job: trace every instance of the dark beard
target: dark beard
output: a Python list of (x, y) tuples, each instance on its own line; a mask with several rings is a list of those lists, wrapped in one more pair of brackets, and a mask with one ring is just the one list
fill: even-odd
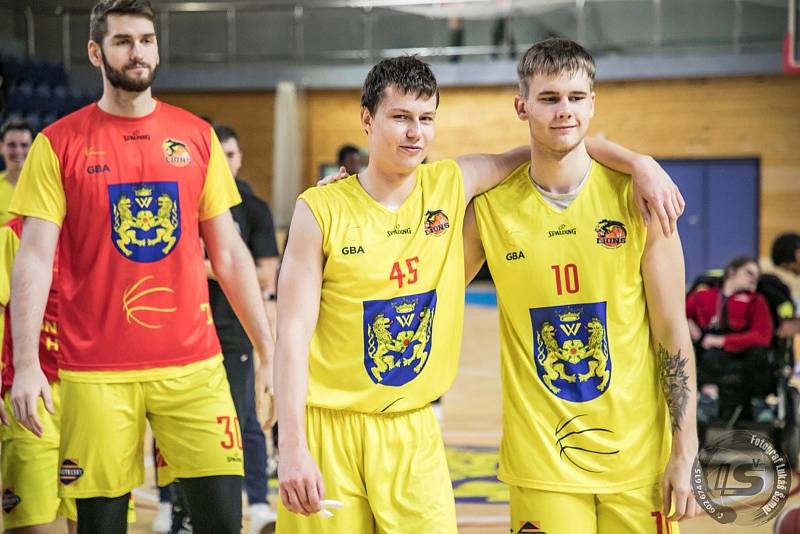
[(150, 88), (155, 78), (157, 70), (157, 65), (150, 70), (150, 75), (143, 79), (132, 79), (125, 74), (125, 69), (134, 65), (128, 63), (123, 70), (116, 69), (109, 64), (104, 53), (101, 51), (101, 55), (104, 67), (106, 78), (113, 87), (124, 91), (140, 93), (145, 91)]

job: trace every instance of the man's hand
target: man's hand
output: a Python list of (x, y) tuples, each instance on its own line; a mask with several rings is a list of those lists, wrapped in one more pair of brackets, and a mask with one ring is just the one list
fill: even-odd
[(702, 331), (692, 318), (687, 320), (691, 337), (694, 342), (698, 341), (703, 335)]
[(305, 516), (318, 512), (322, 509), (321, 502), (324, 498), (324, 483), (319, 469), (307, 448), (303, 446), (285, 450), (281, 448), (281, 456), (278, 468), (279, 490), (280, 496), (284, 505), (289, 511), (301, 514)]
[(691, 478), (694, 459), (693, 454), (678, 454), (673, 452), (667, 465), (662, 482), (662, 509), (666, 517), (670, 512), (671, 504), (674, 505), (673, 514), (668, 517), (668, 521), (679, 521), (689, 519), (699, 514), (700, 510), (695, 500), (691, 487)]
[(793, 319), (789, 319), (782, 321), (777, 331), (777, 336), (784, 338), (788, 338), (796, 335), (800, 335), (800, 318)]
[(685, 206), (684, 200), (679, 190), (670, 177), (652, 157), (642, 156), (634, 167), (632, 175), (634, 184), (635, 199), (646, 224), (650, 224), (651, 210), (659, 220), (664, 236), (669, 237), (675, 229), (675, 225), (678, 218), (683, 213)]
[(273, 400), (272, 387), (272, 370), (270, 365), (266, 364), (260, 364), (255, 371), (255, 385), (256, 407), (257, 416), (263, 430), (267, 430), (274, 426), (277, 416)]
[(341, 166), (336, 174), (326, 176), (318, 181), (316, 185), (319, 186), (323, 186), (331, 184), (342, 179), (347, 178), (349, 174), (343, 165)]
[(52, 402), (51, 389), (46, 377), (39, 366), (35, 365), (30, 367), (16, 369), (11, 392), (14, 417), (26, 428), (39, 437), (43, 436), (44, 428), (38, 416), (38, 397), (42, 397), (47, 410), (52, 414), (54, 410)]
[(724, 336), (711, 334), (706, 334), (703, 338), (701, 342), (701, 346), (705, 349), (716, 348), (723, 348), (725, 340)]

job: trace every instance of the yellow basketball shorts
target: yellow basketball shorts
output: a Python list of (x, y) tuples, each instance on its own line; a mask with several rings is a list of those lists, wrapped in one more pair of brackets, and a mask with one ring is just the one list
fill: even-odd
[(661, 485), (657, 484), (624, 492), (611, 494), (594, 494), (562, 493), (510, 486), (511, 532), (515, 534), (523, 534), (539, 532), (550, 534), (679, 534), (678, 522), (668, 522), (661, 511)]
[(14, 419), (9, 391), (5, 396), (5, 409), (11, 420), (11, 425), (0, 427), (0, 471), (2, 475), (3, 497), (3, 524), (6, 529), (48, 524), (60, 516), (76, 521), (77, 515), (74, 500), (58, 498), (58, 455), (59, 449), (61, 396), (59, 382), (51, 384), (53, 405), (55, 413), (51, 414), (45, 409), (43, 400), (38, 398), (38, 416), (44, 428), (43, 436), (38, 438)]
[(309, 406), (306, 411), (306, 425), (308, 446), (323, 476), (325, 488), (325, 498), (339, 500), (344, 507), (333, 511), (333, 518), (323, 518), (315, 514), (308, 517), (290, 512), (280, 503), (278, 511), (277, 534), (338, 534), (343, 533), (374, 534), (453, 534), (457, 532), (454, 497), (438, 422), (431, 408), (427, 407), (414, 411), (376, 415), (337, 411)]
[(241, 434), (221, 357), (187, 365), (187, 374), (169, 378), (116, 383), (80, 382), (62, 376), (62, 437), (60, 446), (59, 493), (62, 497), (84, 498), (121, 496), (144, 482), (144, 445), (145, 421), (149, 420), (158, 449), (157, 458), (158, 484), (164, 485), (178, 478), (192, 478), (219, 475), (243, 475)]

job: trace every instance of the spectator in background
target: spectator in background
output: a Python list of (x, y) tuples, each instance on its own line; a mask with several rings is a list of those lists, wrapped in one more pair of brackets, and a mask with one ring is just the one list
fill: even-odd
[(770, 390), (772, 380), (766, 350), (770, 345), (773, 334), (773, 322), (767, 302), (763, 296), (755, 292), (760, 274), (759, 266), (754, 258), (742, 256), (734, 259), (726, 266), (721, 286), (702, 289), (689, 294), (687, 298), (687, 315), (692, 338), (698, 348), (698, 380), (701, 386), (698, 402), (698, 421), (704, 423), (720, 414), (720, 385), (735, 385), (732, 402), (722, 402), (727, 407), (749, 401), (753, 397), (766, 395)]
[(0, 128), (0, 154), (5, 162), (6, 170), (0, 173), (0, 224), (4, 224), (13, 217), (8, 212), (8, 207), (18, 179), (33, 140), (33, 129), (27, 122), (20, 120), (8, 120)]
[(776, 238), (772, 245), (771, 256), (774, 265), (791, 272), (796, 276), (800, 276), (800, 234), (794, 233), (786, 233)]
[(362, 161), (361, 154), (358, 148), (352, 145), (347, 144), (340, 147), (338, 152), (337, 163), (340, 168), (344, 168), (348, 175), (354, 175), (359, 173), (362, 167)]
[[(254, 382), (253, 348), (244, 329), (214, 276), (210, 264), (207, 260), (210, 303), (214, 320), (224, 355), (224, 362), (242, 433), (244, 451), (245, 484), (249, 505), (248, 514), (251, 533), (258, 534), (266, 524), (274, 523), (276, 516), (267, 502), (267, 456), (265, 436), (256, 413)], [(242, 203), (231, 208), (231, 213), (243, 240), (252, 254), (266, 309), (271, 321), (275, 321), (275, 305), (278, 252), (271, 212), (267, 204), (257, 197), (247, 183), (238, 178), (242, 162), (242, 153), (236, 132), (230, 126), (216, 125), (215, 130), (242, 199)]]
[[(772, 244), (771, 255), (772, 261), (774, 265), (790, 272), (796, 276), (800, 276), (800, 234), (794, 233), (786, 233), (776, 238)], [(786, 318), (786, 320), (782, 321), (778, 329), (778, 335), (785, 338), (800, 335), (800, 318)], [(795, 302), (798, 303), (798, 296), (795, 296)]]

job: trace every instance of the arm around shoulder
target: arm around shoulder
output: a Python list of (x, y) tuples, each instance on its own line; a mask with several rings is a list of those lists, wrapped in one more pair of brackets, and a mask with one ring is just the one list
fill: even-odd
[(529, 145), (523, 145), (500, 154), (472, 154), (457, 157), (455, 161), (460, 168), (463, 178), (466, 201), (468, 202), (476, 196), (496, 186), (513, 171), (532, 157)]
[(465, 216), (464, 227), (463, 231), (464, 241), (465, 281), (467, 286), (473, 280), (480, 270), (485, 260), (485, 251), (481, 241), (477, 224), (477, 215), (475, 211), (475, 202), (474, 200), (468, 204)]
[(586, 137), (585, 144), (590, 156), (602, 164), (621, 173), (630, 174), (633, 180), (636, 204), (645, 221), (649, 224), (651, 211), (655, 214), (661, 224), (661, 230), (665, 236), (670, 236), (674, 230), (676, 220), (683, 212), (685, 204), (682, 196), (670, 177), (652, 157), (634, 152), (620, 145), (605, 139), (595, 139)]

